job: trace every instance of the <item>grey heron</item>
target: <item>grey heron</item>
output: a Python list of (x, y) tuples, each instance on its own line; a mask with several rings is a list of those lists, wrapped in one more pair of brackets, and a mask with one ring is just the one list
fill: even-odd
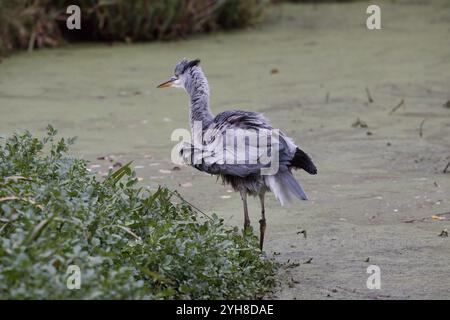
[[(280, 131), (275, 149), (272, 144), (272, 139), (257, 139), (256, 143), (245, 139), (245, 148), (240, 150), (246, 150), (245, 161), (237, 162), (224, 161), (222, 157), (218, 157), (214, 154), (229, 154), (236, 155), (236, 148), (228, 144), (213, 142), (217, 136), (226, 136), (226, 140), (230, 140), (229, 133), (231, 129), (231, 139), (234, 139), (233, 132), (239, 132), (235, 129), (271, 131), (275, 130), (261, 113), (237, 110), (226, 111), (214, 116), (210, 110), (209, 89), (208, 82), (198, 59), (189, 61), (184, 59), (175, 66), (174, 75), (167, 81), (159, 85), (158, 88), (171, 87), (184, 89), (190, 97), (189, 114), (191, 130), (194, 130), (195, 124), (200, 122), (200, 130), (202, 134), (213, 132), (209, 139), (203, 139), (201, 148), (208, 151), (200, 160), (191, 163), (195, 168), (203, 172), (220, 176), (225, 184), (231, 185), (234, 190), (239, 192), (243, 203), (244, 219), (244, 231), (250, 227), (250, 221), (247, 204), (247, 195), (259, 197), (261, 207), (260, 232), (260, 247), (262, 251), (266, 227), (265, 206), (265, 193), (269, 191), (273, 192), (282, 205), (290, 203), (296, 198), (307, 201), (307, 195), (301, 186), (292, 175), (292, 169), (302, 169), (311, 174), (317, 174), (317, 169), (310, 157), (295, 144), (293, 140)], [(272, 174), (262, 174), (262, 169), (266, 168), (273, 163), (259, 161), (263, 154), (258, 149), (272, 150), (267, 153), (272, 162), (276, 157), (278, 170)]]

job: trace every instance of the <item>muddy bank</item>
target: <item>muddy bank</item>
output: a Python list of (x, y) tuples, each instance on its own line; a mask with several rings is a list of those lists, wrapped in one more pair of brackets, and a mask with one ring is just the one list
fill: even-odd
[[(264, 26), (243, 32), (221, 33), (180, 42), (106, 46), (100, 45), (82, 45), (15, 56), (0, 63), (0, 135), (23, 127), (39, 133), (50, 122), (64, 135), (79, 137), (76, 149), (79, 154), (92, 161), (94, 171), (105, 172), (111, 164), (108, 160), (97, 160), (98, 156), (113, 155), (118, 162), (133, 160), (143, 184), (155, 187), (160, 183), (179, 190), (190, 201), (203, 210), (217, 212), (231, 225), (242, 225), (243, 221), (240, 198), (208, 176), (186, 167), (173, 170), (170, 152), (175, 143), (169, 140), (173, 129), (188, 127), (187, 97), (180, 91), (155, 90), (156, 85), (170, 76), (176, 62), (185, 57), (199, 57), (210, 81), (213, 113), (235, 108), (261, 111), (313, 156), (319, 169), (319, 176), (296, 173), (312, 200), (284, 209), (270, 195), (267, 206), (266, 252), (285, 264), (278, 275), (280, 285), (268, 298), (306, 299), (353, 298), (385, 299), (414, 298), (450, 299), (450, 247), (449, 238), (438, 236), (450, 223), (431, 219), (432, 215), (450, 211), (450, 174), (443, 174), (444, 167), (450, 160), (450, 109), (443, 107), (450, 98), (450, 9), (446, 1), (433, 1), (431, 6), (418, 2), (398, 1), (394, 3), (382, 2), (382, 31), (369, 31), (365, 28), (366, 4), (284, 5)], [(366, 267), (372, 264), (381, 267), (381, 290), (368, 290)], [(250, 201), (251, 218), (256, 227), (259, 217), (258, 200)], [(369, 127), (351, 127), (358, 117)], [(389, 114), (403, 99), (403, 103), (393, 114)], [(374, 101), (368, 102), (366, 86)], [(307, 230), (307, 237), (297, 233), (302, 230)]]

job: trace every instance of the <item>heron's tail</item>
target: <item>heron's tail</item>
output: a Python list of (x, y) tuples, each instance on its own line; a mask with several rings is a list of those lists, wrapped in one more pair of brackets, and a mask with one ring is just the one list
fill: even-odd
[(295, 168), (298, 168), (303, 169), (310, 174), (314, 175), (317, 174), (317, 169), (308, 154), (307, 154), (303, 151), (301, 149), (297, 148), (293, 158), (291, 160), (290, 165)]
[(304, 190), (301, 185), (297, 182), (291, 172), (287, 171), (281, 172), (280, 170), (277, 174), (273, 175), (269, 175), (265, 176), (266, 183), (279, 201), (283, 206), (291, 204), (295, 198), (302, 200), (309, 200)]

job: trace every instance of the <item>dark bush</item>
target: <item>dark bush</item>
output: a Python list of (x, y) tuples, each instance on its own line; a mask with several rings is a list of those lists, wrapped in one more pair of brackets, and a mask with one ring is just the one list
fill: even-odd
[(59, 14), (58, 11), (47, 7), (49, 1), (43, 0), (34, 1), (18, 0), (2, 0), (0, 3), (0, 55), (8, 53), (14, 50), (22, 50), (27, 49), (31, 50), (35, 47), (56, 46), (59, 42), (60, 36), (60, 32), (55, 20)]
[[(218, 29), (240, 28), (255, 23), (261, 15), (267, 0), (206, 0), (202, 1), (182, 0), (81, 0), (77, 1), (65, 0), (1, 0), (0, 5), (0, 53), (5, 53), (13, 50), (58, 45), (62, 38), (70, 40), (132, 41), (143, 41), (180, 38), (194, 33), (207, 32)], [(81, 7), (82, 15), (82, 30), (68, 31), (65, 25), (67, 5), (76, 4)]]

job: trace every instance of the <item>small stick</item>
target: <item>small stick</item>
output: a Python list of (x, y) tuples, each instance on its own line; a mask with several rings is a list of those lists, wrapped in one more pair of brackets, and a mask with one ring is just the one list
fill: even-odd
[(368, 87), (365, 88), (369, 103), (373, 103), (374, 101), (372, 97)]
[(449, 161), (443, 171), (444, 174), (447, 173), (447, 169), (450, 167), (450, 163)]
[(36, 39), (36, 30), (33, 30), (33, 31), (30, 37), (28, 44), (28, 52), (32, 52), (33, 51)]
[(442, 231), (439, 235), (441, 237), (448, 237), (448, 232), (446, 228), (443, 230)]
[(26, 202), (31, 204), (35, 206), (41, 210), (42, 212), (44, 209), (43, 205), (37, 204), (35, 200), (30, 198), (20, 198), (16, 196), (12, 195), (10, 196), (8, 196), (0, 198), (0, 203), (2, 202), (18, 200)]
[(404, 99), (402, 99), (399, 104), (398, 104), (390, 111), (389, 115), (391, 115), (401, 107), (404, 103)]
[(306, 240), (307, 236), (306, 230), (302, 230), (296, 233), (299, 235), (299, 234), (303, 234), (303, 235)]
[(174, 191), (168, 190), (169, 193), (176, 196), (177, 197), (183, 202), (187, 204), (208, 218), (208, 219), (213, 220), (213, 218), (201, 210), (197, 207), (195, 206), (191, 203), (186, 200), (176, 191)]
[(427, 119), (424, 119), (420, 124), (419, 131), (419, 135), (421, 139), (423, 136), (423, 126), (425, 122)]
[(312, 257), (310, 258), (306, 261), (302, 264), (310, 264), (312, 262), (313, 258)]

